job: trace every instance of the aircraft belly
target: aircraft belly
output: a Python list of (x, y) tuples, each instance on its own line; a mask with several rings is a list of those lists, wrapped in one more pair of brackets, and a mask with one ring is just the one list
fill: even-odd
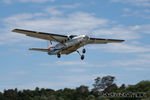
[(80, 44), (73, 46), (71, 46), (67, 48), (62, 51), (61, 50), (61, 54), (69, 54), (75, 51), (84, 45), (81, 44), (79, 45)]
[(54, 52), (48, 53), (51, 55), (64, 54), (68, 55), (69, 54), (76, 51), (76, 50), (85, 45), (86, 45), (86, 42), (82, 40), (73, 40), (75, 41), (71, 41), (67, 43), (65, 43), (65, 47), (63, 44), (64, 47), (60, 50), (58, 50)]

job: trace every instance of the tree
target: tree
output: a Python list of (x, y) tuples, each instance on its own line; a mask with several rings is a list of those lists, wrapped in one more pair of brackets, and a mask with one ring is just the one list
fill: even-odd
[(84, 85), (81, 86), (76, 88), (76, 90), (75, 94), (77, 97), (86, 98), (89, 94), (88, 86), (82, 86)]
[(93, 95), (89, 95), (86, 100), (95, 100), (95, 96)]
[(18, 96), (18, 92), (17, 89), (13, 90), (14, 89), (8, 89), (10, 90), (5, 90), (4, 93), (4, 97), (8, 100), (17, 100)]
[(98, 77), (95, 79), (95, 83), (93, 84), (94, 88), (91, 90), (95, 92), (98, 91), (102, 91), (109, 86), (112, 85), (115, 79), (115, 77), (113, 76), (108, 76), (110, 75), (106, 76), (102, 77), (103, 78)]
[(56, 100), (56, 99), (55, 95), (50, 95), (47, 100)]
[(4, 100), (3, 92), (2, 94), (0, 91), (0, 100)]
[(125, 84), (122, 84), (119, 89), (123, 90), (127, 89), (126, 88)]
[(72, 100), (74, 98), (74, 94), (75, 90), (73, 89), (66, 88), (63, 90), (62, 97), (66, 100)]
[(111, 85), (106, 88), (105, 89), (103, 92), (108, 92), (106, 93), (115, 92), (118, 88), (116, 84), (113, 84)]
[(60, 97), (58, 97), (58, 100), (64, 100), (64, 98)]
[(137, 84), (135, 85), (129, 85), (126, 90), (132, 92), (138, 92), (136, 91), (141, 92), (145, 92), (150, 91), (150, 81), (142, 81)]

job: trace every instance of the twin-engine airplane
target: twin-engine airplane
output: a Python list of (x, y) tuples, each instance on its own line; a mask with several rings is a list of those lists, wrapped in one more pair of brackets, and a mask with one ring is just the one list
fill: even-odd
[[(61, 54), (65, 54), (67, 55), (76, 51), (77, 51), (77, 53), (81, 56), (81, 60), (85, 59), (84, 58), (84, 54), (86, 51), (84, 48), (85, 45), (90, 44), (100, 44), (115, 43), (119, 43), (124, 41), (125, 40), (110, 39), (96, 38), (92, 38), (86, 35), (71, 35), (69, 36), (56, 34), (50, 33), (39, 32), (27, 30), (19, 29), (16, 29), (12, 30), (12, 32), (16, 32), (18, 33), (25, 34), (27, 36), (38, 38), (46, 40), (48, 40), (48, 49), (35, 48), (31, 48), (28, 50), (32, 50), (46, 52), (50, 55), (57, 55), (58, 58), (62, 57), (61, 56)], [(81, 47), (83, 47), (82, 54), (83, 52), (82, 56), (81, 53), (77, 50)], [(55, 45), (56, 46), (53, 46), (51, 41), (57, 42), (59, 43)]]

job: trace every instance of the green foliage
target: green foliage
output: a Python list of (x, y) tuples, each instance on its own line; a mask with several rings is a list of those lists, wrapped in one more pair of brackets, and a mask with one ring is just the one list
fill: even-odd
[(113, 84), (109, 86), (102, 92), (107, 92), (107, 93), (111, 92), (115, 92), (118, 88), (116, 84)]
[(95, 100), (95, 96), (93, 95), (89, 95), (86, 100)]
[(93, 91), (88, 89), (88, 86), (80, 85), (82, 86), (75, 88), (77, 89), (71, 89), (67, 88), (58, 90), (57, 91), (50, 89), (45, 89), (43, 88), (41, 89), (37, 87), (35, 90), (25, 90), (19, 91), (16, 89), (12, 89), (4, 90), (4, 91), (2, 94), (0, 91), (0, 100), (150, 100), (150, 81), (142, 81), (135, 85), (124, 86), (126, 85), (124, 84), (119, 87), (115, 84), (112, 84), (108, 86), (102, 91), (100, 92), (105, 93), (110, 93), (114, 92), (118, 93), (127, 92), (143, 92), (147, 93), (148, 98), (104, 98), (100, 97), (99, 92), (100, 91), (94, 92)]
[(150, 81), (142, 81), (140, 82), (138, 84), (134, 85), (127, 86), (129, 87), (125, 90), (135, 92), (137, 91), (140, 92), (145, 92), (150, 91)]
[(113, 76), (108, 76), (110, 75), (106, 76), (105, 76), (101, 78), (102, 77), (98, 77), (95, 79), (95, 83), (93, 85), (94, 88), (91, 90), (95, 92), (99, 91), (103, 91), (104, 90), (113, 84), (114, 84), (115, 77)]
[(14, 89), (10, 89), (6, 91), (5, 89), (3, 96), (4, 94), (4, 97), (8, 100), (17, 100), (18, 96), (18, 92), (17, 89), (13, 90)]

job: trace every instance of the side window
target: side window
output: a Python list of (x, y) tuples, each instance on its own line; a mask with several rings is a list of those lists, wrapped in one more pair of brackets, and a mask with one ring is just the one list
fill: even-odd
[(78, 35), (70, 35), (69, 38), (72, 39)]

